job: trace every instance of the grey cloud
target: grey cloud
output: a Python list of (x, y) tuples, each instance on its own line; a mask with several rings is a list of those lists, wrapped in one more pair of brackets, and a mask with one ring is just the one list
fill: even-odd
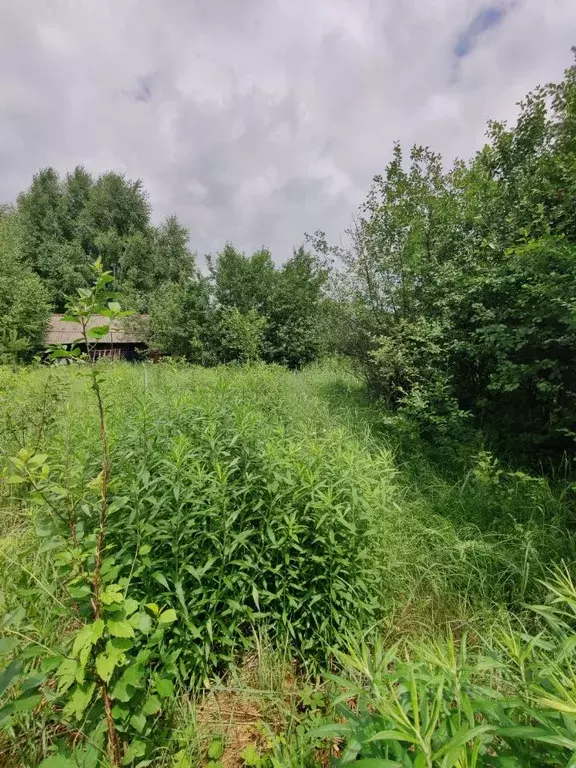
[(286, 257), (307, 231), (323, 228), (336, 240), (365, 194), (372, 176), (386, 166), (394, 139), (430, 144), (448, 158), (467, 156), (481, 144), (487, 118), (514, 118), (514, 104), (535, 84), (559, 77), (569, 63), (576, 9), (573, 0), (524, 0), (481, 37), (460, 61), (457, 80), (454, 76), (454, 46), (487, 4), (478, 0), (314, 0), (224, 0), (173, 0), (169, 5), (155, 0), (58, 0), (43, 5), (30, 0), (2, 0), (0, 12), (0, 199), (13, 200), (39, 167), (51, 164), (63, 172), (82, 162), (94, 173), (112, 168), (142, 179), (149, 191), (156, 219), (175, 211), (191, 232), (191, 244), (201, 252), (217, 250), (228, 239), (247, 251), (267, 243), (279, 261)]
[(138, 77), (134, 86), (123, 91), (124, 95), (137, 101), (148, 102), (152, 99), (155, 77), (154, 73), (143, 75)]

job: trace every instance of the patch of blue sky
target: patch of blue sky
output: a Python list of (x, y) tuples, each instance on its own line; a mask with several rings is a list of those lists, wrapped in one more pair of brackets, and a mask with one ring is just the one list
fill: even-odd
[(454, 54), (459, 59), (463, 58), (473, 50), (481, 36), (488, 30), (497, 26), (503, 19), (508, 11), (505, 8), (494, 5), (490, 5), (480, 10), (467, 27), (459, 36), (454, 48)]

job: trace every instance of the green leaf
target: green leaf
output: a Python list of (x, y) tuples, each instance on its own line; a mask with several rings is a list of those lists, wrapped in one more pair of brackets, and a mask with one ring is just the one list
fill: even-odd
[(47, 454), (34, 454), (28, 461), (28, 465), (34, 468), (38, 468), (45, 464), (48, 458)]
[(100, 339), (109, 333), (110, 329), (110, 325), (103, 325), (99, 326), (95, 326), (88, 330), (86, 334), (88, 338), (95, 339)]
[(134, 638), (134, 629), (128, 620), (124, 620), (116, 621), (112, 619), (107, 619), (107, 628), (111, 635), (120, 638)]
[(127, 638), (112, 637), (111, 639), (107, 641), (106, 646), (107, 651), (111, 654), (114, 653), (118, 654), (119, 656), (124, 652), (131, 649), (133, 647), (133, 643), (131, 639)]
[(208, 745), (207, 755), (210, 759), (215, 760), (219, 759), (223, 753), (223, 742), (219, 739), (215, 739)]
[(110, 655), (104, 652), (97, 655), (95, 664), (97, 673), (104, 682), (108, 683), (119, 660), (117, 655)]
[(142, 711), (145, 715), (152, 715), (156, 713), (161, 710), (161, 702), (156, 696), (152, 695), (147, 698), (143, 706)]
[(145, 714), (141, 713), (133, 714), (130, 719), (130, 723), (138, 733), (142, 733), (145, 727), (146, 723), (146, 718)]
[(344, 737), (349, 735), (352, 730), (350, 723), (342, 722), (344, 723), (337, 723), (327, 724), (311, 730), (308, 735), (312, 739), (319, 739), (339, 737)]
[(77, 721), (81, 719), (93, 696), (96, 687), (95, 683), (92, 683), (85, 687), (77, 686), (70, 699), (67, 703), (64, 709), (64, 713), (66, 717), (74, 716)]
[(125, 598), (123, 606), (126, 616), (133, 614), (139, 607), (139, 603), (135, 600), (131, 598)]
[(19, 606), (18, 608), (5, 614), (0, 621), (0, 629), (4, 629), (8, 627), (13, 624), (17, 626), (22, 622), (25, 617), (26, 613), (23, 607)]
[(165, 576), (161, 572), (157, 571), (156, 571), (152, 573), (152, 577), (161, 584), (167, 589), (169, 589), (169, 585)]
[(416, 737), (409, 732), (402, 732), (404, 731), (389, 729), (391, 730), (384, 730), (376, 733), (367, 740), (368, 742), (396, 740), (401, 741), (406, 741), (410, 743), (417, 743), (418, 741)]
[(77, 768), (77, 763), (70, 758), (60, 754), (49, 756), (38, 765), (38, 768)]
[(122, 677), (116, 684), (113, 688), (110, 695), (112, 699), (120, 701), (125, 703), (129, 701), (132, 697), (133, 693), (133, 688), (131, 693), (129, 689), (126, 680)]
[(177, 621), (177, 612), (173, 609), (168, 609), (163, 611), (158, 618), (158, 624), (164, 624), (172, 623)]
[(122, 720), (126, 720), (130, 716), (131, 712), (131, 708), (127, 706), (123, 706), (120, 704), (115, 704), (112, 709), (112, 717), (118, 721)]
[(140, 684), (145, 674), (145, 669), (143, 665), (138, 663), (134, 663), (127, 667), (123, 673), (122, 677), (126, 683), (136, 687)]
[(0, 675), (0, 696), (15, 682), (22, 672), (23, 668), (22, 662), (18, 659), (12, 661)]
[(15, 712), (24, 711), (28, 711), (37, 707), (43, 699), (43, 694), (28, 694), (30, 693), (20, 696), (16, 699), (14, 701), (12, 705)]
[(497, 730), (497, 734), (506, 737), (529, 739), (567, 748), (573, 752), (576, 752), (576, 740), (561, 735), (557, 735), (544, 728), (525, 726), (516, 726), (518, 727), (502, 728)]
[[(89, 585), (83, 585), (76, 587), (71, 585), (68, 589), (70, 596), (75, 599), (82, 599), (87, 596), (91, 593), (91, 589)], [(59, 542), (55, 542), (57, 546), (61, 546)]]
[(117, 583), (112, 583), (107, 585), (106, 589), (101, 594), (100, 598), (103, 604), (108, 605), (116, 603), (121, 604), (124, 599), (123, 589), (121, 585)]
[(133, 627), (134, 627), (144, 634), (147, 634), (151, 630), (152, 626), (152, 621), (150, 616), (146, 612), (141, 611), (131, 616), (130, 621)]
[(77, 661), (74, 659), (65, 658), (61, 663), (56, 672), (56, 676), (58, 679), (58, 692), (61, 693), (65, 692), (75, 681), (79, 666)]
[(82, 652), (81, 665), (86, 666), (87, 657), (91, 648), (102, 636), (104, 629), (104, 623), (102, 619), (96, 619), (93, 623), (83, 626), (76, 635), (73, 645), (72, 652), (73, 656), (78, 657)]
[(186, 750), (182, 749), (176, 753), (173, 757), (172, 768), (193, 768), (190, 760), (190, 756), (188, 755)]
[(122, 760), (122, 765), (127, 765), (134, 761), (137, 757), (141, 757), (145, 755), (146, 749), (146, 745), (143, 741), (135, 740), (130, 743)]
[(168, 698), (174, 696), (174, 685), (171, 679), (164, 678), (160, 678), (156, 683), (156, 689), (159, 695), (164, 698)]
[(0, 639), (0, 656), (6, 655), (12, 651), (20, 642), (19, 638), (11, 637), (4, 637)]
[(244, 762), (245, 766), (249, 766), (260, 767), (262, 760), (260, 755), (254, 744), (249, 744), (242, 750), (241, 755)]
[(464, 726), (458, 730), (456, 734), (442, 747), (432, 756), (436, 761), (446, 753), (462, 747), (468, 742), (474, 741), (477, 737), (495, 731), (494, 727), (489, 725), (480, 725), (471, 728)]
[(48, 673), (54, 671), (62, 663), (63, 657), (55, 655), (53, 656), (48, 656), (43, 658), (40, 663), (40, 668), (44, 673)]
[(30, 690), (39, 687), (47, 678), (47, 674), (41, 674), (37, 675), (32, 675), (21, 682), (21, 690), (24, 691)]

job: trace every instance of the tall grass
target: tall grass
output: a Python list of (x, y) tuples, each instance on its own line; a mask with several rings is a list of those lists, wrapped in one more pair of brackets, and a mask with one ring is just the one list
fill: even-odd
[[(182, 686), (196, 689), (240, 663), (254, 652), (254, 637), (268, 637), (271, 648), (309, 675), (334, 662), (334, 652), (371, 628), (387, 643), (442, 636), (448, 624), (457, 637), (467, 626), (474, 635), (489, 634), (508, 612), (522, 614), (525, 603), (539, 601), (544, 593), (541, 580), (553, 562), (573, 562), (570, 495), (542, 479), (507, 470), (479, 445), (462, 450), (457, 470), (430, 457), (430, 452), (366, 397), (361, 383), (342, 365), (331, 363), (296, 373), (271, 366), (207, 369), (171, 364), (133, 366), (102, 363), (111, 459), (109, 537), (103, 573), (107, 580), (122, 580), (138, 598), (177, 610), (179, 619), (170, 630), (169, 642)], [(84, 379), (73, 365), (65, 368), (0, 369), (0, 438), (3, 469), (9, 471), (9, 457), (26, 445), (49, 456), (53, 479), (81, 498), (99, 472), (98, 419)], [(20, 486), (1, 485), (0, 490), (0, 613), (18, 608), (17, 593), (35, 595), (25, 607), (26, 631), (49, 642), (66, 631), (54, 603), (64, 596), (57, 564), (42, 544), (44, 512), (40, 500), (25, 502)]]
[(372, 647), (365, 643), (353, 644), (347, 653), (337, 653), (346, 677), (333, 677), (341, 693), (335, 700), (338, 721), (313, 731), (313, 736), (340, 737), (344, 743), (338, 744), (336, 765), (415, 766), (448, 768), (470, 766), (573, 766), (576, 761), (576, 724), (574, 655), (576, 592), (572, 578), (565, 569), (556, 569), (547, 585), (548, 603), (532, 608), (539, 631), (531, 633), (518, 621), (511, 620), (489, 637), (472, 643), (466, 634), (457, 640), (450, 633), (444, 641), (411, 643), (404, 648), (385, 646), (377, 635)]
[[(377, 604), (380, 618), (400, 606), (405, 614), (429, 620), (429, 611), (437, 611), (439, 621), (463, 607), (490, 603), (513, 605), (539, 597), (538, 580), (553, 561), (570, 558), (574, 548), (567, 527), (568, 507), (545, 481), (495, 468), (485, 456), (473, 461), (457, 481), (449, 480), (422, 454), (409, 457), (399, 451), (397, 435), (376, 407), (364, 404), (361, 385), (347, 370), (328, 365), (297, 374), (273, 367), (202, 369), (172, 365), (142, 366), (114, 365), (107, 373), (105, 387), (113, 467), (113, 491), (116, 511), (112, 536), (116, 566), (128, 568), (139, 590), (187, 610), (192, 640), (206, 639), (216, 622), (235, 626), (222, 650), (223, 660), (244, 644), (247, 623), (272, 621), (281, 633), (288, 633), (305, 657), (313, 656), (311, 645), (333, 638), (352, 620), (368, 621)], [(73, 368), (64, 370), (29, 369), (17, 374), (3, 370), (0, 424), (4, 457), (31, 443), (47, 455), (68, 483), (87, 483), (97, 469), (96, 414), (90, 405), (85, 383)], [(2, 513), (10, 537), (30, 529), (16, 492), (5, 489)], [(153, 548), (145, 559), (134, 561), (139, 547), (148, 544)], [(310, 599), (321, 594), (327, 599), (307, 614)]]

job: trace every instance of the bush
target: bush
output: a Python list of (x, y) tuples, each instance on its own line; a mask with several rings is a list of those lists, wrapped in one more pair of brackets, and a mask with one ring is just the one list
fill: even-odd
[(192, 363), (206, 363), (215, 362), (211, 349), (211, 336), (210, 327), (214, 322), (214, 316), (210, 305), (208, 284), (201, 278), (185, 278), (180, 282), (161, 285), (153, 295), (150, 301), (150, 308), (145, 337), (153, 350), (183, 358)]
[(264, 334), (267, 322), (265, 317), (260, 316), (253, 308), (243, 313), (237, 307), (222, 307), (219, 312), (219, 320), (217, 325), (219, 357), (222, 362), (228, 362), (237, 361), (241, 363), (249, 363), (260, 359), (262, 353)]
[[(573, 203), (576, 175), (573, 161), (576, 119), (576, 67), (568, 68), (561, 83), (534, 89), (521, 104), (516, 126), (489, 123), (487, 145), (466, 163), (458, 162), (444, 171), (441, 157), (426, 147), (412, 147), (408, 164), (399, 143), (383, 175), (375, 177), (356, 227), (351, 233), (351, 248), (337, 252), (346, 268), (342, 315), (347, 317), (351, 309), (359, 326), (354, 357), (359, 357), (368, 380), (395, 407), (408, 408), (429, 438), (459, 432), (463, 413), (471, 413), (494, 442), (522, 463), (535, 464), (545, 456), (556, 461), (573, 448), (576, 431), (576, 339), (573, 296), (576, 290), (576, 236)], [(344, 335), (342, 352), (350, 342)]]
[[(155, 427), (155, 452), (136, 445), (128, 447), (129, 462), (117, 479), (117, 495), (129, 494), (113, 535), (118, 562), (135, 562), (132, 585), (139, 595), (176, 608), (182, 618), (172, 640), (180, 652), (182, 674), (197, 680), (228, 663), (251, 643), (252, 627), (262, 623), (270, 626), (279, 644), (288, 643), (301, 660), (311, 665), (325, 661), (328, 646), (340, 643), (346, 629), (367, 620), (373, 613), (371, 578), (375, 570), (370, 558), (369, 519), (354, 491), (354, 477), (344, 463), (345, 446), (342, 435), (332, 433), (321, 438), (296, 439), (269, 425), (269, 415), (242, 403), (234, 390), (224, 382), (214, 391), (181, 397), (174, 415), (163, 412)], [(137, 549), (144, 544), (151, 547), (149, 554), (140, 559)]]

